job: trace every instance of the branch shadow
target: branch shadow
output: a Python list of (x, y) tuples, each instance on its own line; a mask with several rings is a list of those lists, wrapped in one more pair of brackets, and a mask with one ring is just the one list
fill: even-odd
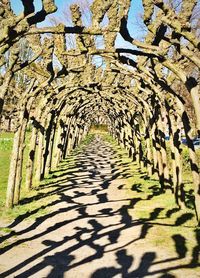
[[(119, 274), (123, 277), (141, 277), (157, 275), (161, 277), (175, 277), (169, 271), (199, 267), (200, 237), (199, 230), (195, 230), (195, 234), (197, 243), (192, 252), (191, 262), (180, 265), (180, 260), (187, 257), (188, 251), (186, 238), (182, 235), (177, 233), (172, 236), (176, 255), (159, 261), (159, 254), (154, 251), (144, 251), (140, 257), (138, 266), (135, 263), (137, 255), (133, 251), (130, 255), (130, 249), (134, 244), (147, 239), (150, 232), (154, 227), (165, 226), (174, 227), (184, 224), (194, 216), (190, 214), (184, 214), (177, 219), (174, 224), (162, 224), (157, 221), (165, 208), (159, 207), (149, 211), (149, 217), (144, 219), (134, 219), (129, 210), (134, 210), (135, 206), (143, 200), (141, 197), (131, 198), (120, 198), (120, 194), (124, 189), (124, 183), (117, 187), (119, 199), (111, 199), (108, 191), (118, 176), (124, 178), (127, 174), (121, 175), (120, 169), (111, 162), (114, 155), (117, 159), (117, 153), (110, 147), (105, 145), (104, 141), (94, 140), (85, 153), (79, 153), (70, 171), (64, 177), (65, 170), (57, 173), (56, 181), (60, 178), (64, 184), (49, 183), (56, 188), (46, 193), (39, 193), (33, 198), (27, 198), (21, 201), (21, 205), (44, 198), (53, 194), (59, 199), (42, 207), (53, 209), (42, 216), (36, 218), (34, 222), (18, 231), (13, 231), (1, 238), (1, 242), (8, 241), (0, 250), (2, 256), (22, 244), (42, 238), (42, 249), (1, 273), (0, 277), (28, 277), (35, 276), (40, 277), (40, 271), (49, 266), (50, 270), (46, 277), (64, 277), (70, 271), (89, 263), (97, 262), (112, 253), (116, 261), (110, 266), (106, 264), (94, 271), (90, 277), (94, 278), (113, 277)], [(17, 217), (8, 227), (12, 228), (16, 227), (32, 215), (36, 214), (39, 209), (35, 209)], [(59, 233), (60, 228), (66, 228), (66, 235), (60, 239), (48, 239), (52, 232)], [(125, 242), (121, 240), (121, 236), (127, 233), (132, 229), (140, 230), (138, 236), (127, 237)], [(152, 186), (152, 191), (145, 199), (149, 200), (161, 193), (156, 186)], [(79, 258), (77, 254), (77, 249), (80, 253), (83, 247), (93, 251)], [(143, 185), (137, 184), (131, 189), (141, 194)], [(52, 219), (52, 223), (43, 230), (39, 229), (48, 219)], [(167, 210), (166, 218), (170, 218), (177, 210)], [(67, 231), (72, 223), (75, 227), (67, 236)], [(68, 218), (69, 213), (74, 213), (74, 217)], [(54, 216), (59, 216), (57, 221), (53, 222)], [(155, 269), (151, 267), (156, 265), (160, 267)], [(118, 163), (123, 160), (118, 158)]]

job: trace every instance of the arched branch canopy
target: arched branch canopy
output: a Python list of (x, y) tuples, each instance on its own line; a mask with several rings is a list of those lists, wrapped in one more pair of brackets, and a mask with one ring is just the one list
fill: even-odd
[[(113, 137), (128, 150), (130, 155), (136, 160), (141, 167), (146, 167), (148, 175), (157, 174), (163, 191), (167, 184), (173, 184), (177, 205), (182, 206), (180, 190), (182, 182), (181, 175), (181, 136), (186, 137), (191, 164), (191, 171), (193, 178), (197, 219), (200, 219), (200, 177), (193, 137), (200, 135), (199, 52), (200, 45), (199, 36), (199, 3), (195, 0), (180, 0), (177, 6), (177, 1), (149, 0), (138, 1), (122, 0), (94, 0), (83, 6), (83, 1), (74, 1), (66, 15), (71, 22), (66, 19), (62, 22), (52, 17), (53, 24), (40, 24), (51, 14), (55, 13), (57, 8), (53, 0), (42, 0), (42, 8), (37, 12), (33, 1), (20, 0), (24, 8), (19, 15), (15, 15), (14, 1), (2, 0), (0, 4), (0, 66), (1, 70), (0, 83), (0, 107), (2, 129), (6, 122), (12, 120), (15, 134), (8, 186), (6, 206), (11, 207), (19, 202), (24, 148), (27, 127), (31, 125), (31, 135), (29, 145), (29, 157), (26, 167), (26, 186), (29, 190), (33, 185), (33, 180), (37, 183), (47, 174), (79, 144), (94, 123), (105, 123)], [(143, 4), (143, 17), (137, 27), (131, 24), (131, 16), (136, 15), (137, 4)], [(166, 150), (166, 136), (170, 138), (170, 148), (172, 163), (168, 161)], [(173, 165), (171, 171), (168, 165)]]

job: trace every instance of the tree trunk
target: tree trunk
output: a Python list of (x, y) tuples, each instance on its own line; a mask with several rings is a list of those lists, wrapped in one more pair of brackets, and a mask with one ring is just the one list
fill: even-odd
[(171, 142), (171, 147), (172, 151), (171, 158), (172, 156), (173, 177), (174, 193), (176, 204), (180, 207), (178, 208), (182, 208), (186, 205), (184, 205), (184, 200), (185, 198), (183, 189), (182, 172), (182, 160), (181, 153), (182, 151), (180, 147), (181, 144), (180, 139), (180, 128), (178, 128), (178, 126), (177, 122), (174, 117), (175, 116), (170, 115), (172, 135)]
[(6, 202), (6, 207), (8, 208), (12, 208), (14, 203), (15, 182), (17, 165), (18, 155), (18, 151), (20, 143), (20, 135), (21, 129), (22, 128), (18, 127), (14, 135), (13, 146), (11, 158), (9, 174), (8, 181), (7, 189)]
[(151, 177), (153, 173), (152, 160), (151, 144), (151, 141), (149, 131), (146, 135), (145, 142), (146, 142), (147, 154), (147, 171), (149, 176)]
[(158, 160), (156, 147), (156, 143), (155, 130), (156, 126), (154, 122), (151, 129), (151, 132), (152, 144), (153, 160), (153, 174), (156, 174), (157, 176), (157, 178), (159, 178), (158, 171)]
[(23, 163), (23, 159), (25, 144), (25, 137), (27, 124), (27, 120), (28, 119), (24, 118), (20, 128), (21, 128), (20, 137), (20, 141), (18, 151), (17, 167), (16, 169), (15, 186), (14, 200), (14, 204), (18, 205), (20, 198), (20, 192), (22, 180), (22, 175)]
[(191, 133), (190, 135), (191, 130), (188, 117), (185, 111), (184, 111), (182, 115), (182, 119), (185, 131), (187, 142), (187, 143), (189, 150), (190, 162), (193, 180), (194, 188), (195, 204), (195, 208), (198, 224), (199, 226), (200, 224), (200, 175), (197, 162), (197, 159), (193, 143)]
[(163, 127), (163, 124), (160, 118), (160, 116), (157, 123), (158, 125), (158, 132), (160, 140), (160, 149), (162, 160), (163, 167), (164, 181), (168, 183), (170, 182), (169, 179), (169, 171), (167, 157), (166, 149), (165, 134)]
[(200, 97), (199, 93), (200, 87), (195, 79), (196, 78), (191, 77), (187, 80), (186, 85), (187, 88), (190, 93), (194, 109), (196, 117), (196, 121), (198, 132), (199, 137), (200, 135)]
[(60, 120), (58, 120), (56, 127), (56, 132), (55, 130), (56, 135), (55, 136), (55, 140), (53, 148), (53, 159), (52, 168), (53, 170), (57, 168), (59, 161), (60, 155), (61, 157), (60, 151), (61, 153), (60, 147), (61, 149), (62, 135), (61, 137), (63, 129), (60, 123)]
[(157, 158), (157, 165), (159, 181), (161, 186), (161, 189), (164, 190), (164, 167), (162, 159), (161, 150), (159, 139), (158, 129), (156, 125), (155, 130), (155, 147), (156, 153), (155, 151)]
[(2, 109), (3, 111), (4, 99), (6, 94), (8, 90), (8, 88), (10, 84), (13, 74), (13, 73), (9, 71), (9, 72), (5, 74), (4, 78), (4, 82), (3, 83), (0, 87), (0, 118), (1, 120)]
[(44, 143), (44, 135), (43, 131), (39, 130), (38, 142), (37, 149), (36, 154), (37, 152), (36, 168), (35, 177), (36, 185), (39, 185), (40, 179), (41, 181), (41, 176), (43, 164), (43, 159)]
[(38, 132), (36, 128), (34, 127), (33, 126), (31, 137), (30, 145), (29, 149), (29, 153), (26, 168), (26, 189), (29, 190), (32, 188), (33, 184), (34, 166), (35, 159), (35, 155), (37, 139), (37, 134)]
[(46, 168), (48, 168), (47, 165), (48, 158), (50, 154), (51, 144), (50, 146), (51, 142), (51, 139), (53, 123), (55, 116), (54, 112), (53, 114), (52, 112), (51, 117), (48, 124), (48, 128), (46, 130), (44, 138), (45, 140), (44, 149), (45, 147), (43, 157), (43, 163), (41, 175), (41, 179), (42, 179), (46, 176), (44, 175), (49, 172), (49, 169)]
[(46, 174), (49, 174), (52, 170), (53, 166), (52, 168), (53, 160), (53, 153), (54, 143), (56, 132), (56, 123), (54, 123), (53, 125), (50, 141), (49, 156), (47, 163), (47, 170)]
[(184, 105), (178, 100), (177, 99), (177, 104), (180, 111), (181, 116), (185, 132), (188, 148), (189, 150), (190, 162), (192, 174), (194, 187), (195, 205), (195, 210), (198, 223), (199, 226), (200, 224), (200, 175), (197, 162), (197, 158), (194, 147), (192, 139), (191, 132), (190, 122), (187, 114), (184, 108)]

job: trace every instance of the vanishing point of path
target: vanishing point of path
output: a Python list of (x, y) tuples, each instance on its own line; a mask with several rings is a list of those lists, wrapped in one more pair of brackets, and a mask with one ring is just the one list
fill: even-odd
[[(104, 141), (97, 135), (89, 145), (77, 154), (72, 164), (67, 166), (63, 163), (58, 171), (54, 173), (54, 179), (50, 179), (44, 186), (49, 189), (50, 194), (56, 194), (57, 199), (52, 201), (46, 214), (28, 221), (25, 216), (17, 219), (9, 226), (13, 232), (3, 235), (1, 239), (0, 260), (0, 277), (57, 277), (76, 278), (135, 277), (200, 277), (200, 273), (192, 265), (192, 258), (185, 259), (184, 251), (171, 253), (166, 249), (162, 249), (157, 246), (152, 245), (148, 237), (153, 225), (134, 217), (134, 213), (129, 214), (129, 210), (133, 210), (136, 205), (141, 199), (137, 197), (129, 197), (125, 182), (127, 177), (126, 172), (120, 171), (120, 157), (110, 144)], [(182, 266), (184, 267), (179, 267), (183, 258)], [(200, 251), (197, 246), (197, 253)]]

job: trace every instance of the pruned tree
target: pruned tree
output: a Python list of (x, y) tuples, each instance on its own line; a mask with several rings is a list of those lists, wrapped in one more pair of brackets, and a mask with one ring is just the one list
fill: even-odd
[[(26, 181), (28, 191), (42, 179), (81, 142), (82, 138), (86, 135), (96, 116), (103, 117), (109, 125), (110, 133), (126, 148), (130, 155), (149, 176), (156, 174), (160, 182), (161, 190), (165, 191), (169, 187), (173, 192), (175, 201), (179, 208), (184, 208), (184, 187), (182, 175), (182, 165), (181, 130), (184, 130), (187, 141), (193, 178), (195, 201), (195, 209), (198, 222), (200, 222), (200, 173), (193, 141), (192, 129), (198, 135), (200, 134), (199, 55), (199, 21), (196, 15), (198, 9), (197, 0), (185, 1), (143, 0), (144, 13), (143, 22), (147, 31), (143, 41), (131, 37), (128, 27), (128, 14), (131, 4), (129, 0), (112, 1), (94, 0), (84, 13), (83, 2), (70, 5), (71, 23), (59, 23), (55, 18), (53, 26), (38, 28), (35, 23), (43, 21), (47, 15), (53, 13), (56, 9), (54, 1), (44, 0), (42, 10), (36, 13), (33, 1), (22, 1), (25, 11), (18, 16), (13, 14), (9, 1), (3, 0), (0, 7), (1, 25), (3, 31), (0, 39), (1, 69), (1, 98), (1, 109), (17, 84), (22, 83), (18, 101), (20, 108), (16, 125), (14, 143), (7, 195), (7, 208), (19, 202), (22, 174), (23, 152), (25, 144), (26, 128), (28, 124), (32, 125)], [(116, 37), (120, 34), (126, 42), (133, 44), (130, 48), (116, 48)], [(165, 138), (167, 132), (170, 136), (171, 161), (167, 155), (167, 148)], [(104, 38), (101, 48), (95, 42), (96, 35)], [(23, 51), (23, 41), (30, 48), (30, 55)], [(101, 66), (93, 62), (97, 54), (101, 59)], [(73, 35), (74, 40), (72, 44), (65, 38), (68, 34)], [(107, 17), (107, 25), (103, 23)]]

